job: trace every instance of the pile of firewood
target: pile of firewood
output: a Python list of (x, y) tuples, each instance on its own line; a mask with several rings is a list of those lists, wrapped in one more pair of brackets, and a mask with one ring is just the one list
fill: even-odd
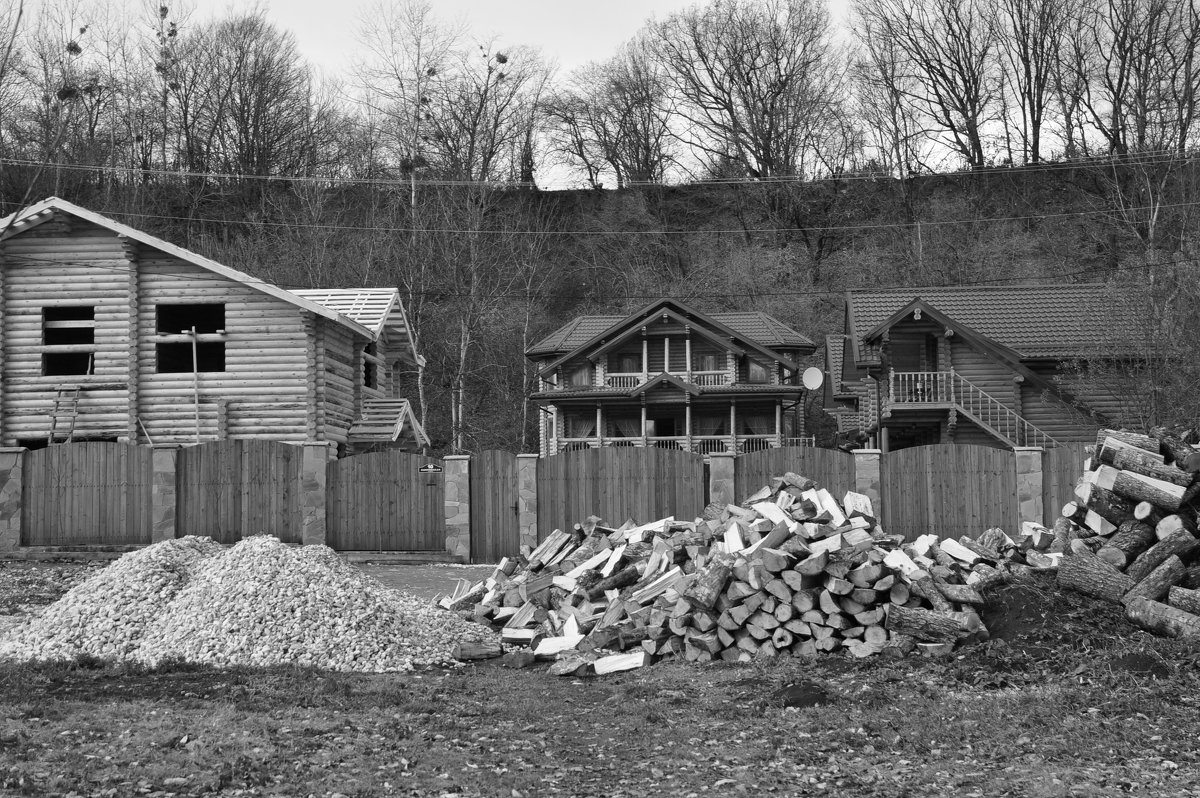
[[(1006, 581), (1025, 565), (970, 539), (939, 541), (931, 534), (907, 544), (881, 530), (868, 496), (848, 491), (841, 503), (811, 480), (788, 472), (738, 505), (709, 505), (702, 517), (688, 522), (667, 518), (647, 524), (607, 528), (595, 516), (569, 532), (558, 530), (522, 557), (502, 561), (490, 577), (442, 599), (441, 606), (499, 627), (502, 641), (509, 647), (526, 647), (533, 660), (554, 660), (551, 671), (561, 674), (604, 673), (641, 667), (666, 656), (702, 663), (716, 659), (742, 662), (783, 655), (802, 657), (843, 649), (860, 658), (874, 654), (947, 653), (960, 643), (989, 636), (977, 610), (983, 603), (982, 589)], [(491, 656), (500, 652), (463, 649), (462, 658)], [(1018, 546), (1000, 532), (1016, 552), (1030, 552), (1033, 545)]]
[(1200, 541), (1197, 537), (1200, 505), (1200, 449), (1194, 445), (1195, 433), (1182, 435), (1157, 427), (1149, 435), (1103, 429), (1075, 490), (1076, 500), (1067, 503), (1055, 528), (1066, 544), (1058, 578), (1059, 584), (1092, 596), (1123, 604), (1128, 620), (1150, 631), (1175, 637), (1200, 637)]

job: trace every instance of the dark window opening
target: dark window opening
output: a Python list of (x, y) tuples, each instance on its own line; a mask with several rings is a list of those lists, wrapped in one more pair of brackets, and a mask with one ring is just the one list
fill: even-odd
[(193, 363), (193, 345), (190, 341), (180, 343), (157, 343), (156, 348), (158, 373), (192, 373), (194, 368), (196, 372), (225, 372), (225, 342), (198, 342), (195, 346), (195, 363)]
[(93, 374), (93, 354), (88, 352), (66, 352), (62, 353), (43, 353), (42, 358), (42, 373), (46, 376), (84, 375)]
[[(194, 328), (196, 333), (216, 333), (225, 329), (225, 305), (220, 303), (207, 303), (205, 304), (161, 304), (156, 306), (156, 331), (161, 334), (173, 334), (188, 333)], [(187, 370), (191, 371), (190, 364)]]
[(370, 359), (376, 355), (376, 344), (370, 343), (364, 347), (363, 368), (363, 383), (364, 387), (373, 389), (377, 387), (377, 364)]
[(748, 382), (759, 384), (769, 383), (771, 375), (769, 367), (754, 360), (748, 360)]

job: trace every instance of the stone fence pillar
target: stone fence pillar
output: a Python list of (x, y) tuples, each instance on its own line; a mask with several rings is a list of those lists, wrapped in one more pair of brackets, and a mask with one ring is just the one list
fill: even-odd
[(865, 495), (870, 499), (873, 511), (878, 519), (881, 512), (881, 449), (857, 449), (853, 451), (855, 470), (855, 492)]
[(312, 442), (303, 444), (299, 491), (299, 497), (301, 520), (301, 542), (305, 545), (324, 545), (327, 540), (327, 471), (331, 459), (336, 456), (336, 445), (328, 442)]
[[(1043, 449), (1039, 447), (1014, 447), (1016, 476), (1018, 522), (1033, 522), (1039, 524), (1044, 524), (1043, 487)], [(1020, 529), (1007, 531), (1015, 535)]]
[(538, 488), (537, 471), (539, 458), (538, 454), (519, 454), (517, 458), (517, 488), (519, 547), (528, 546), (531, 550), (538, 545)]
[(15, 550), (21, 545), (22, 503), (24, 454), (27, 450), (23, 447), (0, 447), (0, 552)]
[(469, 562), (471, 555), (470, 455), (450, 455), (443, 458), (444, 468), (444, 494), (446, 550), (449, 554), (462, 558), (464, 562)]

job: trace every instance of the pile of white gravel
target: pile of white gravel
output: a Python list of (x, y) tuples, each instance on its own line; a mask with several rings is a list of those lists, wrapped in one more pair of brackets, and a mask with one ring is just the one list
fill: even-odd
[(387, 672), (452, 663), (451, 650), (456, 642), (492, 639), (494, 632), (408, 595), (388, 588), (344, 562), (327, 546), (286, 546), (274, 537), (254, 536), (227, 549), (207, 538), (191, 537), (162, 542), (124, 556), (73, 589), (39, 615), (0, 636), (0, 658), (23, 660), (73, 660), (85, 654), (110, 661), (154, 665), (174, 660), (218, 666), (264, 666), (293, 665), (340, 671)]

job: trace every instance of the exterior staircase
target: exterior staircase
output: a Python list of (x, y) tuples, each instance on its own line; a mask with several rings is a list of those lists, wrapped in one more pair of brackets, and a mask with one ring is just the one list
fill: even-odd
[(1050, 447), (1058, 445), (1058, 441), (1004, 404), (955, 372), (951, 370), (947, 372), (889, 372), (888, 415), (893, 406), (947, 405), (998, 439), (1011, 446)]

